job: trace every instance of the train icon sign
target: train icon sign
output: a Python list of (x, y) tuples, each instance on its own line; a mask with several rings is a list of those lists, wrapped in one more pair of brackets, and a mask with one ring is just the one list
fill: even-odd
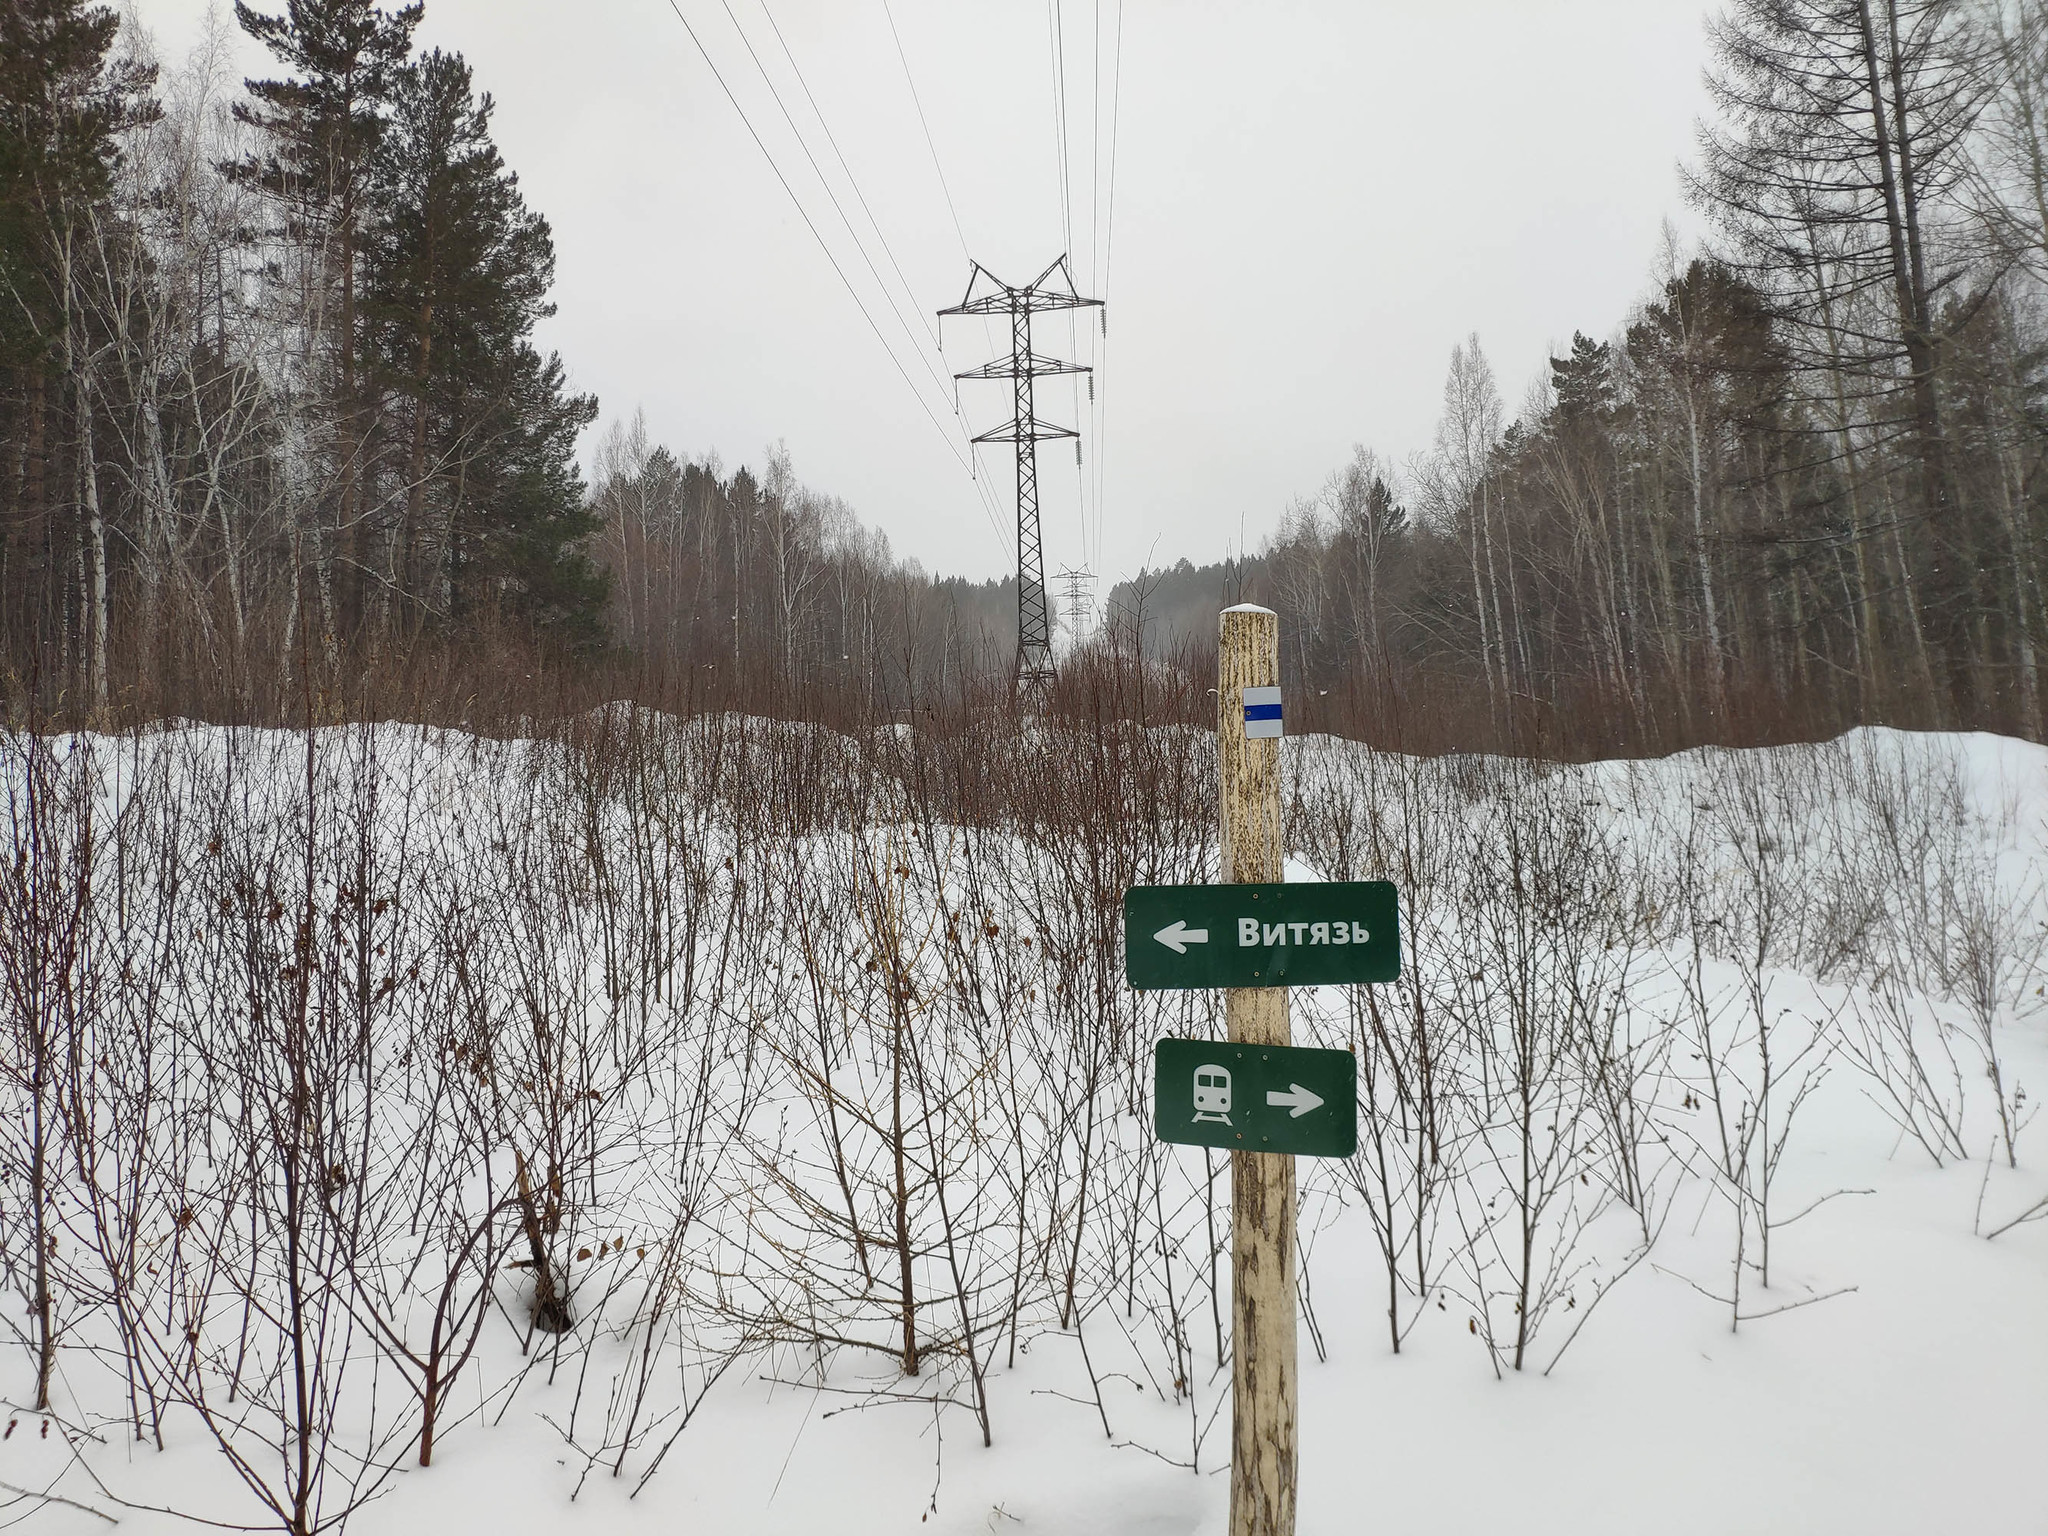
[(1356, 1057), (1349, 1051), (1168, 1038), (1156, 1042), (1154, 1128), (1160, 1141), (1225, 1149), (1318, 1156), (1350, 1156), (1357, 1144)]
[(1231, 1072), (1221, 1066), (1206, 1063), (1194, 1069), (1192, 1099), (1194, 1110), (1192, 1121), (1197, 1122), (1208, 1120), (1230, 1126), (1229, 1113), (1231, 1106)]

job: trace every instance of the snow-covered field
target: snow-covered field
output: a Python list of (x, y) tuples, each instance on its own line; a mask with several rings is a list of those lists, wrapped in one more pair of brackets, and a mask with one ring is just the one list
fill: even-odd
[[(1208, 877), (1214, 778), (1203, 738), (1176, 732), (1001, 736), (945, 750), (743, 720), (679, 722), (617, 710), (547, 743), (501, 743), (389, 725), (313, 736), (178, 727), (131, 738), (5, 743), (5, 1028), (1, 1514), (44, 1532), (348, 1525), (372, 1531), (1222, 1532), (1227, 1494), (1227, 1170), (1149, 1137), (1149, 1042), (1220, 1027), (1218, 999), (1124, 988), (1116, 904), (1125, 885)], [(2031, 1115), (2048, 1070), (2048, 750), (1998, 738), (1861, 731), (1827, 745), (1544, 770), (1479, 758), (1415, 762), (1316, 737), (1288, 743), (1290, 878), (1392, 878), (1403, 887), (1405, 975), (1394, 987), (1294, 993), (1296, 1038), (1359, 1050), (1365, 1115), (1357, 1159), (1302, 1165), (1301, 1529), (1566, 1533), (2039, 1531), (2048, 1406), (2048, 1133)], [(55, 1337), (49, 1411), (37, 1412), (39, 1236)], [(432, 1465), (418, 1466), (428, 1376), (436, 1382)], [(563, 1328), (536, 1329), (545, 1272)]]

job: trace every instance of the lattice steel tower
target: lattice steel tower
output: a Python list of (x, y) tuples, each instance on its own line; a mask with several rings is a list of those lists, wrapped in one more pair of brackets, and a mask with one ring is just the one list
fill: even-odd
[(1092, 604), (1090, 588), (1095, 576), (1086, 569), (1061, 568), (1056, 577), (1062, 584), (1066, 612), (1076, 635), (1080, 634), (1091, 614)]
[(1011, 421), (971, 439), (975, 444), (1008, 442), (1015, 444), (1019, 623), (1016, 681), (1027, 689), (1039, 689), (1053, 677), (1049, 614), (1045, 586), (1038, 500), (1036, 445), (1039, 441), (1079, 437), (1077, 431), (1043, 422), (1035, 415), (1034, 380), (1039, 377), (1090, 372), (1089, 367), (1036, 354), (1031, 347), (1031, 317), (1037, 314), (1102, 306), (1103, 300), (1078, 297), (1065, 254), (1021, 288), (1002, 283), (978, 263), (972, 263), (967, 293), (960, 304), (938, 312), (941, 318), (956, 316), (1009, 316), (1012, 348), (1010, 356), (955, 375), (960, 380), (1005, 379), (1014, 380), (1014, 413)]

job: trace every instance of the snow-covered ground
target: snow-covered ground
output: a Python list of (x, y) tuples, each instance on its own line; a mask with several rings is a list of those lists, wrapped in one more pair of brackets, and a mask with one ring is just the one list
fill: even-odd
[[(1133, 879), (1197, 876), (1202, 784), (1174, 793), (1183, 818), (1101, 850), (1068, 825), (920, 825), (910, 790), (806, 801), (800, 786), (859, 777), (854, 746), (760, 725), (740, 737), (673, 725), (610, 780), (570, 751), (382, 727), (318, 739), (321, 938), (250, 952), (273, 900), (288, 915), (307, 761), (299, 737), (191, 729), (55, 748), (92, 754), (97, 859), (187, 859), (163, 993), (89, 1023), (173, 1016), (195, 1041), (291, 1004), (294, 954), (363, 960), (363, 988), (334, 983), (325, 1020), (360, 1015), (389, 1037), (364, 1062), (361, 1118), (343, 1093), (332, 1123), (382, 1127), (349, 1188), (375, 1182), (361, 1221), (463, 1283), (450, 1212), (498, 1209), (488, 1307), (428, 1468), (417, 1467), (415, 1392), (380, 1326), (422, 1348), (424, 1281), (328, 1280), (329, 1513), (353, 1482), (377, 1491), (348, 1521), (356, 1530), (1211, 1533), (1225, 1529), (1229, 1408), (1210, 1222), (1228, 1209), (1201, 1151), (1150, 1144), (1144, 1043), (1217, 1026), (1213, 1000), (1103, 992), (1102, 893)], [(1403, 883), (1409, 979), (1378, 994), (1296, 993), (1296, 1038), (1361, 1049), (1376, 1126), (1352, 1164), (1303, 1164), (1300, 1530), (1889, 1533), (2047, 1530), (2040, 1471), (2048, 1423), (2048, 1218), (2048, 1132), (2030, 1113), (2048, 1071), (2048, 750), (2003, 739), (1862, 731), (1829, 745), (1540, 771), (1479, 759), (1418, 763), (1319, 738), (1289, 742), (1291, 878), (1393, 878)], [(270, 1172), (244, 1169), (204, 1129), (263, 1092), (246, 1062), (197, 1095), (176, 1156), (136, 1164), (137, 1230), (154, 1262), (135, 1282), (163, 1434), (138, 1440), (76, 1156), (53, 1192), (63, 1324), (50, 1412), (35, 1412), (23, 1221), (26, 1078), (11, 1077), (4, 1218), (11, 1344), (0, 1355), (0, 1514), (46, 1532), (278, 1526), (249, 1487), (289, 1482), (289, 1330), (248, 1314), (275, 1290), (224, 1273), (271, 1264)], [(895, 1135), (928, 1179), (904, 1201), (926, 1341), (953, 1341), (906, 1378), (891, 1355), (890, 1265), (857, 1252), (835, 1198), (874, 1234), (890, 1206), (888, 1088), (900, 1068), (927, 1096)], [(537, 1334), (511, 1157), (559, 1143), (567, 1179), (550, 1240), (577, 1314), (567, 1334)], [(491, 1071), (417, 1068), (451, 1017), (504, 1040)], [(164, 1247), (186, 1213), (216, 1237), (207, 1263)], [(112, 1166), (135, 1103), (97, 1087)], [(1415, 1119), (1422, 1067), (1437, 1074), (1438, 1156)], [(406, 1221), (399, 1191), (440, 1181), (435, 1219)], [(428, 1155), (440, 1128), (473, 1112), (475, 1147)], [(158, 782), (181, 809), (112, 821)], [(1511, 1113), (1519, 1047), (1541, 1123)], [(26, 772), (17, 743), (6, 760), (21, 846)], [(269, 1362), (228, 1398), (236, 1344)], [(567, 1089), (513, 1081), (544, 1058)], [(1526, 1278), (1512, 1262), (1525, 1217), (1536, 1257)], [(1535, 1322), (1513, 1368), (1522, 1304)]]

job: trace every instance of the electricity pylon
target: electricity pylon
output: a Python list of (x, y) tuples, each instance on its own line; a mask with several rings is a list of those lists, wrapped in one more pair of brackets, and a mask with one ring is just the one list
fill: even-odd
[(1090, 588), (1094, 578), (1093, 573), (1085, 569), (1062, 568), (1056, 575), (1063, 588), (1064, 608), (1076, 639), (1082, 634), (1091, 612)]
[(1011, 421), (971, 439), (976, 444), (1009, 442), (1015, 444), (1019, 631), (1015, 679), (1026, 691), (1038, 691), (1053, 678), (1049, 617), (1045, 586), (1038, 500), (1036, 445), (1039, 441), (1078, 437), (1077, 431), (1041, 421), (1035, 414), (1034, 380), (1039, 377), (1091, 372), (1087, 366), (1035, 354), (1031, 345), (1031, 318), (1037, 314), (1102, 306), (1103, 300), (1080, 297), (1076, 291), (1065, 254), (1024, 287), (1006, 285), (978, 263), (972, 263), (968, 288), (961, 304), (939, 311), (939, 316), (1008, 316), (1012, 343), (1010, 356), (954, 375), (958, 380), (1014, 380), (1014, 412)]

